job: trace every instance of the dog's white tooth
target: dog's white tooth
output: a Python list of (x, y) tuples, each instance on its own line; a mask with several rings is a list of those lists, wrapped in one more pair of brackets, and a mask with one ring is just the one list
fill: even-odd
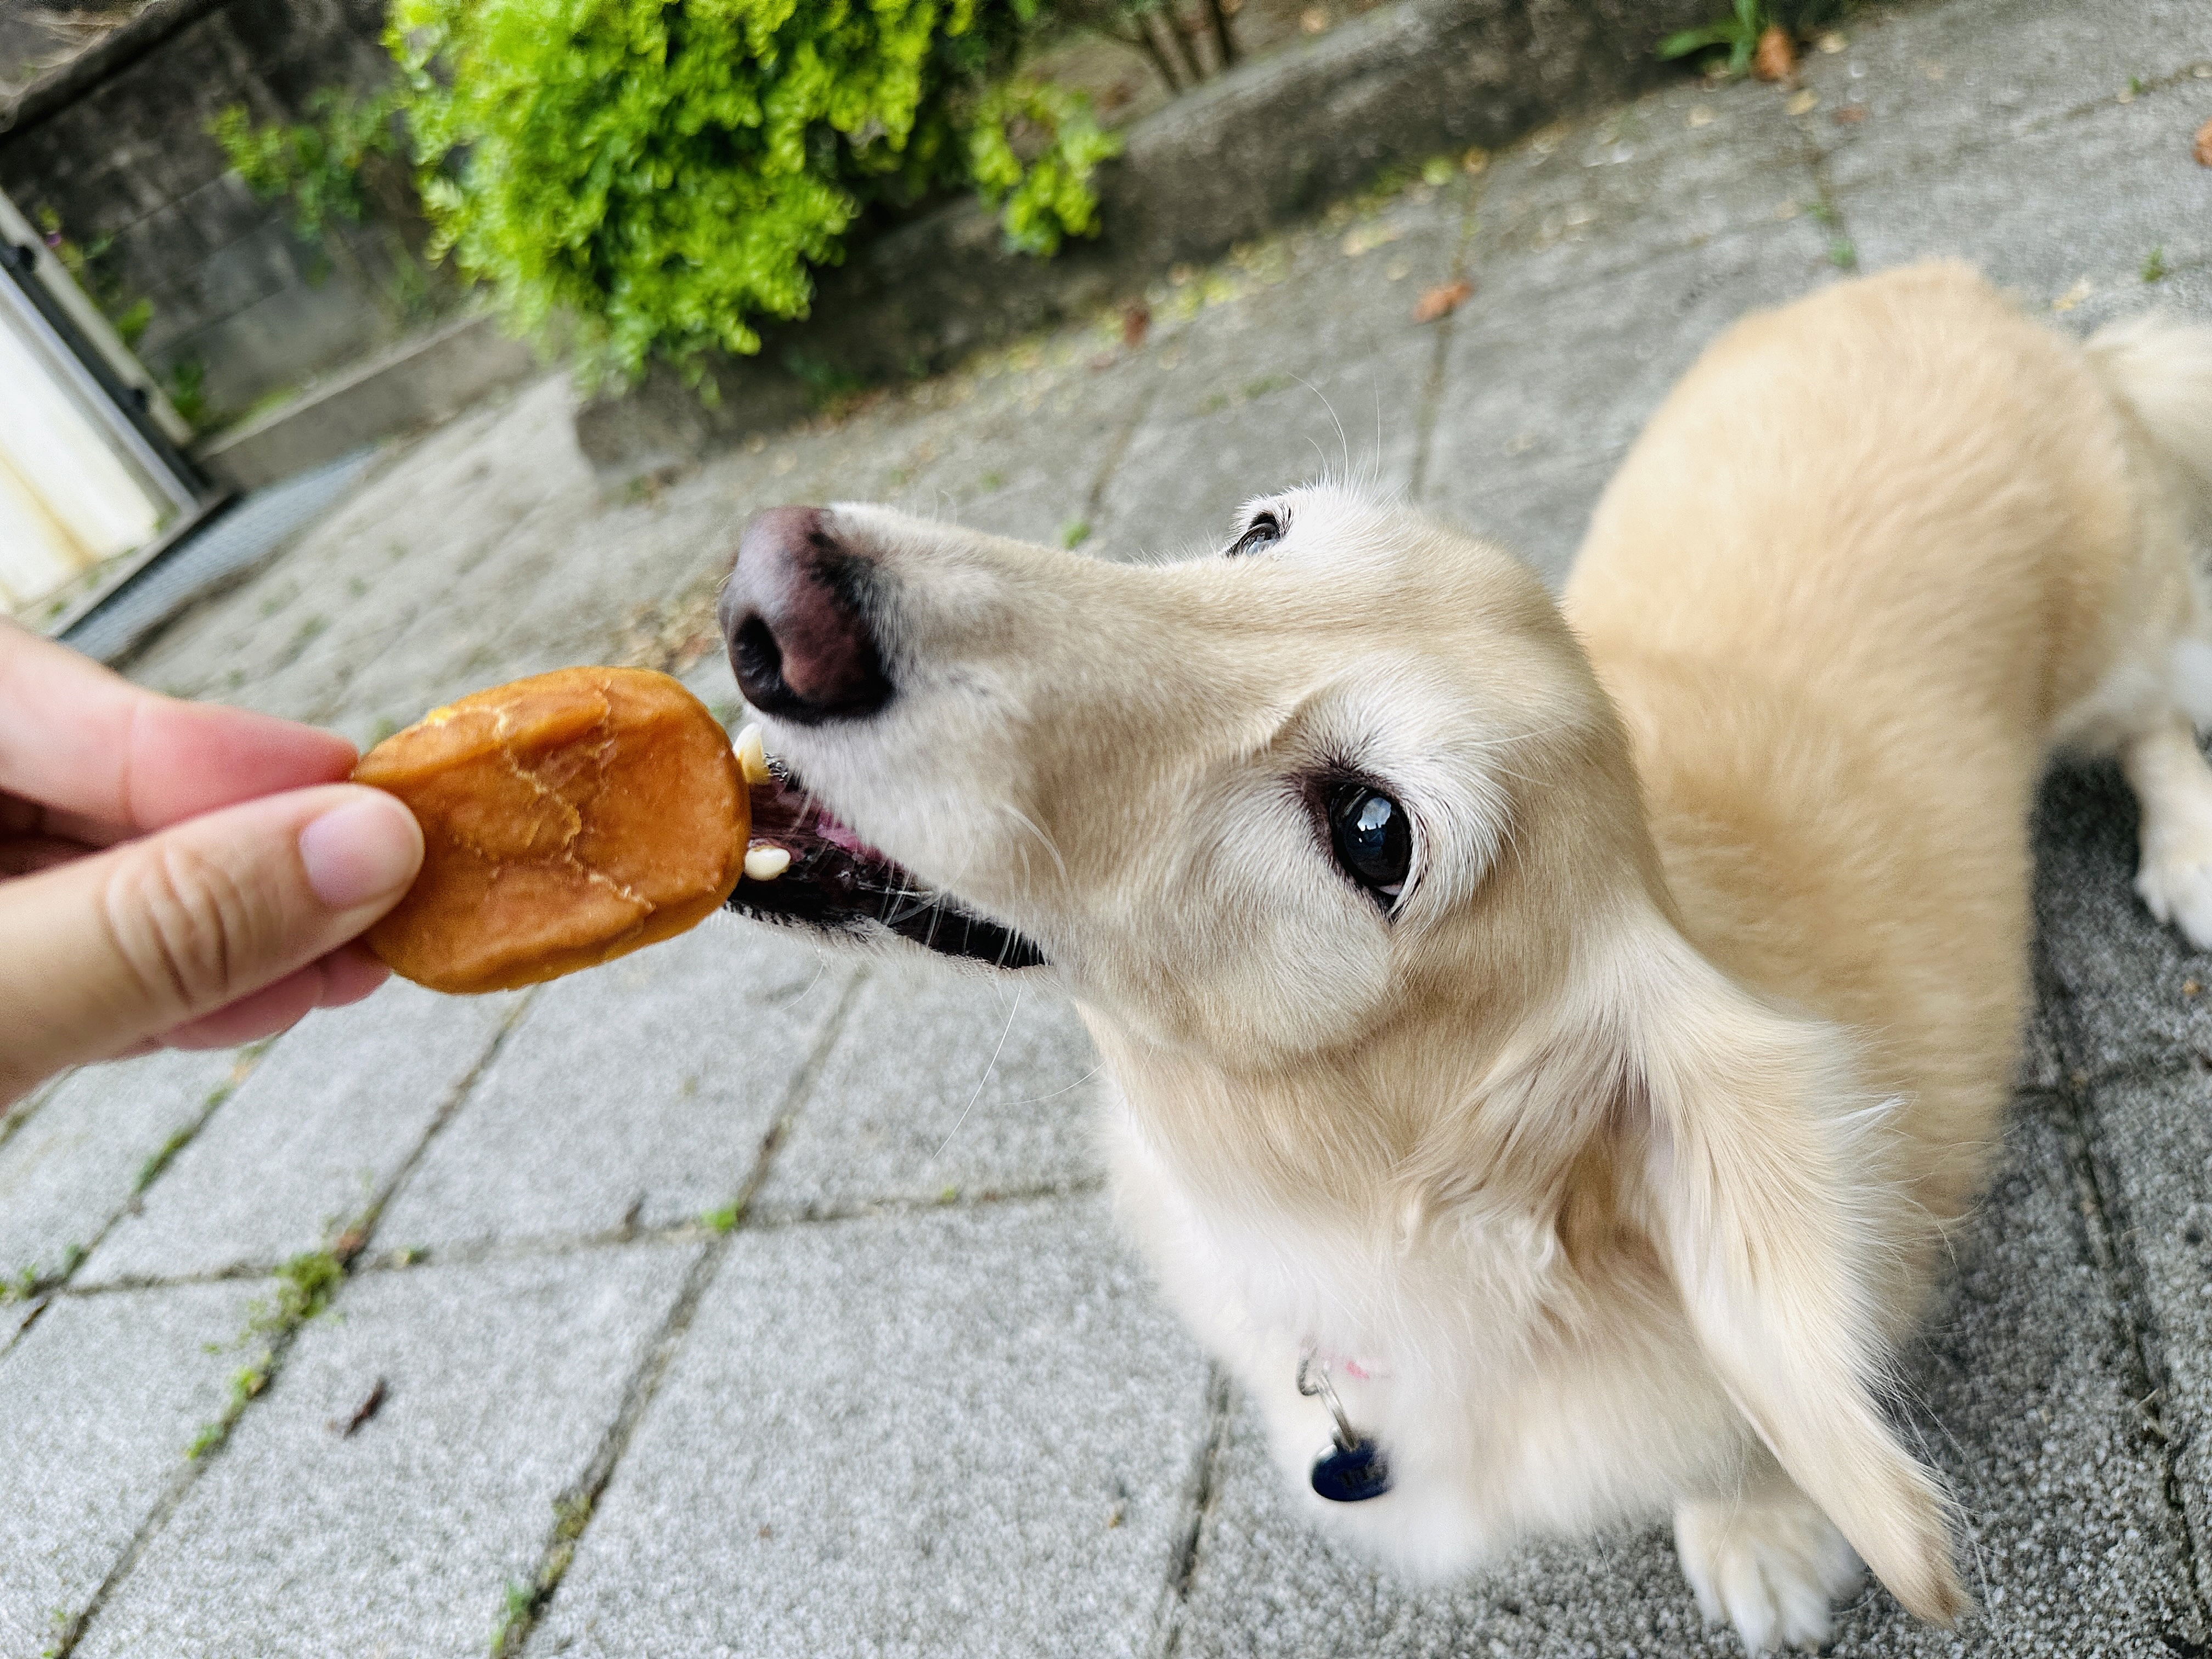
[(743, 780), (749, 787), (770, 781), (773, 776), (768, 766), (762, 729), (756, 724), (750, 724), (743, 729), (733, 742), (733, 749)]
[(763, 843), (757, 843), (749, 848), (743, 862), (743, 872), (746, 878), (761, 882), (773, 881), (786, 872), (793, 862), (791, 852), (782, 848)]

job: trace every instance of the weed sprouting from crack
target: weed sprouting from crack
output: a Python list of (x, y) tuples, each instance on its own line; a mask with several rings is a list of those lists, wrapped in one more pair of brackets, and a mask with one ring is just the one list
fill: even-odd
[(743, 1201), (734, 1201), (718, 1208), (702, 1212), (699, 1218), (700, 1224), (718, 1234), (726, 1234), (732, 1231), (744, 1213), (745, 1206)]
[(506, 1586), (504, 1603), (492, 1636), (489, 1651), (492, 1659), (510, 1659), (533, 1624), (538, 1611), (564, 1576), (574, 1558), (575, 1548), (592, 1515), (592, 1500), (587, 1493), (572, 1492), (556, 1497), (553, 1502), (555, 1518), (551, 1545), (533, 1580), (510, 1579)]
[(279, 1352), (301, 1326), (323, 1311), (344, 1275), (344, 1259), (334, 1249), (321, 1249), (296, 1255), (277, 1269), (274, 1298), (249, 1304), (247, 1324), (236, 1346), (260, 1345), (257, 1356), (233, 1375), (229, 1396), (220, 1416), (201, 1428), (186, 1448), (186, 1456), (197, 1461), (223, 1445), (249, 1403), (268, 1388)]
[(509, 1651), (514, 1634), (526, 1626), (537, 1600), (537, 1593), (533, 1585), (524, 1581), (510, 1579), (505, 1588), (503, 1609), (495, 1626), (489, 1650), (495, 1659)]
[(88, 1252), (82, 1244), (72, 1243), (64, 1249), (58, 1267), (51, 1274), (44, 1273), (34, 1264), (22, 1267), (13, 1277), (0, 1279), (0, 1307), (19, 1301), (29, 1301), (67, 1281), (84, 1259)]
[[(173, 1132), (162, 1145), (143, 1163), (133, 1182), (132, 1191), (134, 1195), (144, 1193), (160, 1176), (176, 1155), (193, 1138), (194, 1127), (186, 1127)], [(220, 1103), (220, 1097), (228, 1091), (220, 1089), (211, 1099), (211, 1105)]]
[(210, 1115), (228, 1100), (275, 1040), (270, 1037), (242, 1047), (229, 1077), (207, 1092), (193, 1121), (178, 1128), (142, 1164), (132, 1183), (133, 1197), (144, 1193), (205, 1125)]

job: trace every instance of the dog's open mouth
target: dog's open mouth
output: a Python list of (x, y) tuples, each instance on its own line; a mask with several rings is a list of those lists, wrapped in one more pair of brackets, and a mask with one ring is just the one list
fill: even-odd
[(1024, 935), (974, 911), (949, 894), (932, 888), (866, 842), (841, 821), (781, 762), (765, 760), (755, 731), (738, 738), (740, 760), (748, 780), (752, 817), (745, 871), (726, 903), (732, 911), (757, 919), (862, 937), (881, 930), (897, 934), (939, 954), (981, 961), (1006, 969), (1042, 964), (1042, 952)]

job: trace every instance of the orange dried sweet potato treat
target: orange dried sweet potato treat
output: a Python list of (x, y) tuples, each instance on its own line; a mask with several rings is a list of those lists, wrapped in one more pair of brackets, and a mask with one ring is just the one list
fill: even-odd
[(365, 935), (369, 948), (403, 976), (439, 991), (477, 994), (531, 984), (601, 963), (688, 929), (725, 902), (740, 874), (750, 824), (749, 803), (727, 737), (707, 708), (672, 678), (641, 670), (577, 667), (532, 677), (463, 697), (375, 746), (359, 762), (352, 778), (398, 796), (421, 822), (427, 849), (421, 873), (400, 904)]

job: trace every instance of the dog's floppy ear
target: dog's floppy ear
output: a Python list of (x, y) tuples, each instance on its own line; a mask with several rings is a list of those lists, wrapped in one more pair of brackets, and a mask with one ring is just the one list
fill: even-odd
[(1741, 990), (1668, 929), (1663, 989), (1633, 1017), (1626, 1070), (1632, 1117), (1647, 1117), (1646, 1180), (1658, 1242), (1703, 1347), (1736, 1405), (1796, 1483), (1825, 1512), (1901, 1603), (1918, 1617), (1947, 1625), (1968, 1605), (1952, 1563), (1948, 1498), (1937, 1480), (1900, 1447), (1876, 1403), (1888, 1351), (1877, 1315), (1884, 1278), (1911, 1237), (1909, 1209), (1883, 1175), (1882, 1102), (1862, 1092), (1852, 1046), (1835, 1027), (1778, 1012)]

